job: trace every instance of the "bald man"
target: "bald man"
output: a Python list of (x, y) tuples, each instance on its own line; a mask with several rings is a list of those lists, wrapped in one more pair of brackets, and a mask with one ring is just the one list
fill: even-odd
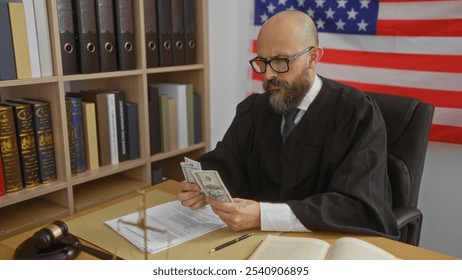
[(198, 159), (204, 169), (217, 170), (234, 199), (234, 203), (223, 202), (203, 197), (197, 185), (180, 182), (177, 197), (186, 208), (197, 209), (209, 203), (217, 215), (231, 228), (236, 231), (254, 228), (271, 231), (335, 231), (378, 235), (396, 239), (399, 235), (397, 224), (391, 209), (391, 192), (387, 175), (386, 134), (385, 124), (376, 103), (364, 93), (356, 89), (316, 75), (315, 68), (323, 55), (323, 50), (319, 45), (317, 31), (314, 23), (308, 15), (297, 11), (284, 11), (273, 16), (262, 26), (257, 39), (257, 57), (250, 60), (253, 70), (264, 77), (264, 93), (250, 95), (237, 106), (236, 114), (222, 141), (218, 142), (216, 148)]

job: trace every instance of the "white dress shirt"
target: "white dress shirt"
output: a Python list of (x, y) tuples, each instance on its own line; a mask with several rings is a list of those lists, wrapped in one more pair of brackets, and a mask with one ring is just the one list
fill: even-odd
[[(261, 224), (261, 231), (310, 231), (298, 219), (290, 208), (286, 203), (270, 203), (260, 202)], [(319, 92), (322, 86), (322, 81), (316, 74), (313, 85), (305, 96), (300, 104), (297, 108), (300, 109), (294, 121), (296, 125), (297, 125), (307, 110), (308, 108)], [(285, 123), (284, 117), (282, 118), (281, 127), (281, 134)]]

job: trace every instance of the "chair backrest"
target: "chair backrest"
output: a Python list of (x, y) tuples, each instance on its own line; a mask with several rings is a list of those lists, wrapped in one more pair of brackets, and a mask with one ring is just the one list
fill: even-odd
[(434, 106), (414, 98), (394, 95), (373, 93), (368, 93), (371, 97), (375, 99), (382, 113), (387, 129), (388, 153), (388, 171), (392, 192), (393, 208), (404, 206), (414, 207), (417, 208), (418, 198), (421, 180), (427, 148), (429, 133), (433, 117), (434, 110)]

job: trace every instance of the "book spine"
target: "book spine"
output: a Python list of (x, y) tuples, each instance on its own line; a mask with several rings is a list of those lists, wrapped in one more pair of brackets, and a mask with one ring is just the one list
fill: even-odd
[(16, 71), (13, 42), (11, 30), (10, 18), (8, 4), (9, 3), (0, 1), (0, 58), (0, 80), (12, 80), (16, 79)]
[(3, 168), (3, 166), (2, 157), (0, 153), (0, 196), (5, 195), (6, 193), (6, 189), (4, 177)]
[(32, 74), (30, 61), (29, 46), (28, 42), (27, 33), (25, 14), (24, 5), (23, 3), (9, 2), (10, 20), (13, 42), (14, 49), (17, 74), (18, 79), (32, 78)]
[(18, 146), (17, 145), (17, 139), (12, 106), (0, 106), (0, 143), (4, 177), (6, 189), (7, 192), (11, 192), (19, 190), (23, 188)]
[(71, 170), (72, 174), (80, 173), (86, 170), (87, 168), (85, 150), (83, 119), (82, 107), (80, 98), (68, 98), (66, 101), (66, 110), (68, 117), (68, 126), (69, 140), (70, 152), (72, 149), (71, 164)]
[(41, 183), (44, 184), (52, 182), (57, 179), (56, 164), (53, 135), (52, 128), (52, 124), (49, 103), (47, 102), (41, 102), (32, 106), (33, 112), (33, 116), (35, 127), (36, 140), (38, 152), (39, 167), (40, 171)]
[(93, 170), (99, 168), (98, 147), (98, 141), (96, 123), (96, 115), (95, 104), (91, 102), (82, 102), (82, 106), (84, 125), (85, 147), (86, 153), (87, 165), (88, 169)]
[(128, 138), (128, 155), (130, 160), (136, 159), (140, 158), (139, 139), (139, 132), (138, 111), (138, 107), (136, 103), (127, 102), (125, 103), (127, 115), (127, 128), (128, 134), (127, 132)]
[(75, 131), (73, 122), (72, 121), (72, 107), (71, 100), (67, 99), (65, 100), (66, 105), (67, 127), (68, 135), (68, 141), (70, 158), (71, 174), (75, 176), (78, 172), (77, 173), (76, 162), (76, 148), (74, 132)]
[(41, 183), (36, 144), (35, 134), (33, 124), (32, 111), (30, 106), (25, 104), (13, 106), (13, 109), (19, 145), (18, 146), (19, 150), (23, 181), (24, 187), (33, 187), (38, 185)]
[(116, 109), (115, 96), (113, 93), (109, 93), (108, 95), (107, 93), (108, 108), (109, 132), (110, 148), (111, 156), (111, 164), (115, 164), (119, 163), (118, 141)]

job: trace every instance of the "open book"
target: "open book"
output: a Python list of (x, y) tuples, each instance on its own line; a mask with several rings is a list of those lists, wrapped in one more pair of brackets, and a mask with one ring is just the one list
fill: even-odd
[(292, 237), (272, 235), (268, 235), (260, 244), (249, 258), (253, 260), (301, 260), (299, 259), (308, 260), (367, 260), (388, 260), (397, 259), (396, 257), (384, 250), (370, 243), (356, 238), (348, 237), (343, 237), (338, 239), (331, 245), (327, 242), (321, 239), (300, 237)]

